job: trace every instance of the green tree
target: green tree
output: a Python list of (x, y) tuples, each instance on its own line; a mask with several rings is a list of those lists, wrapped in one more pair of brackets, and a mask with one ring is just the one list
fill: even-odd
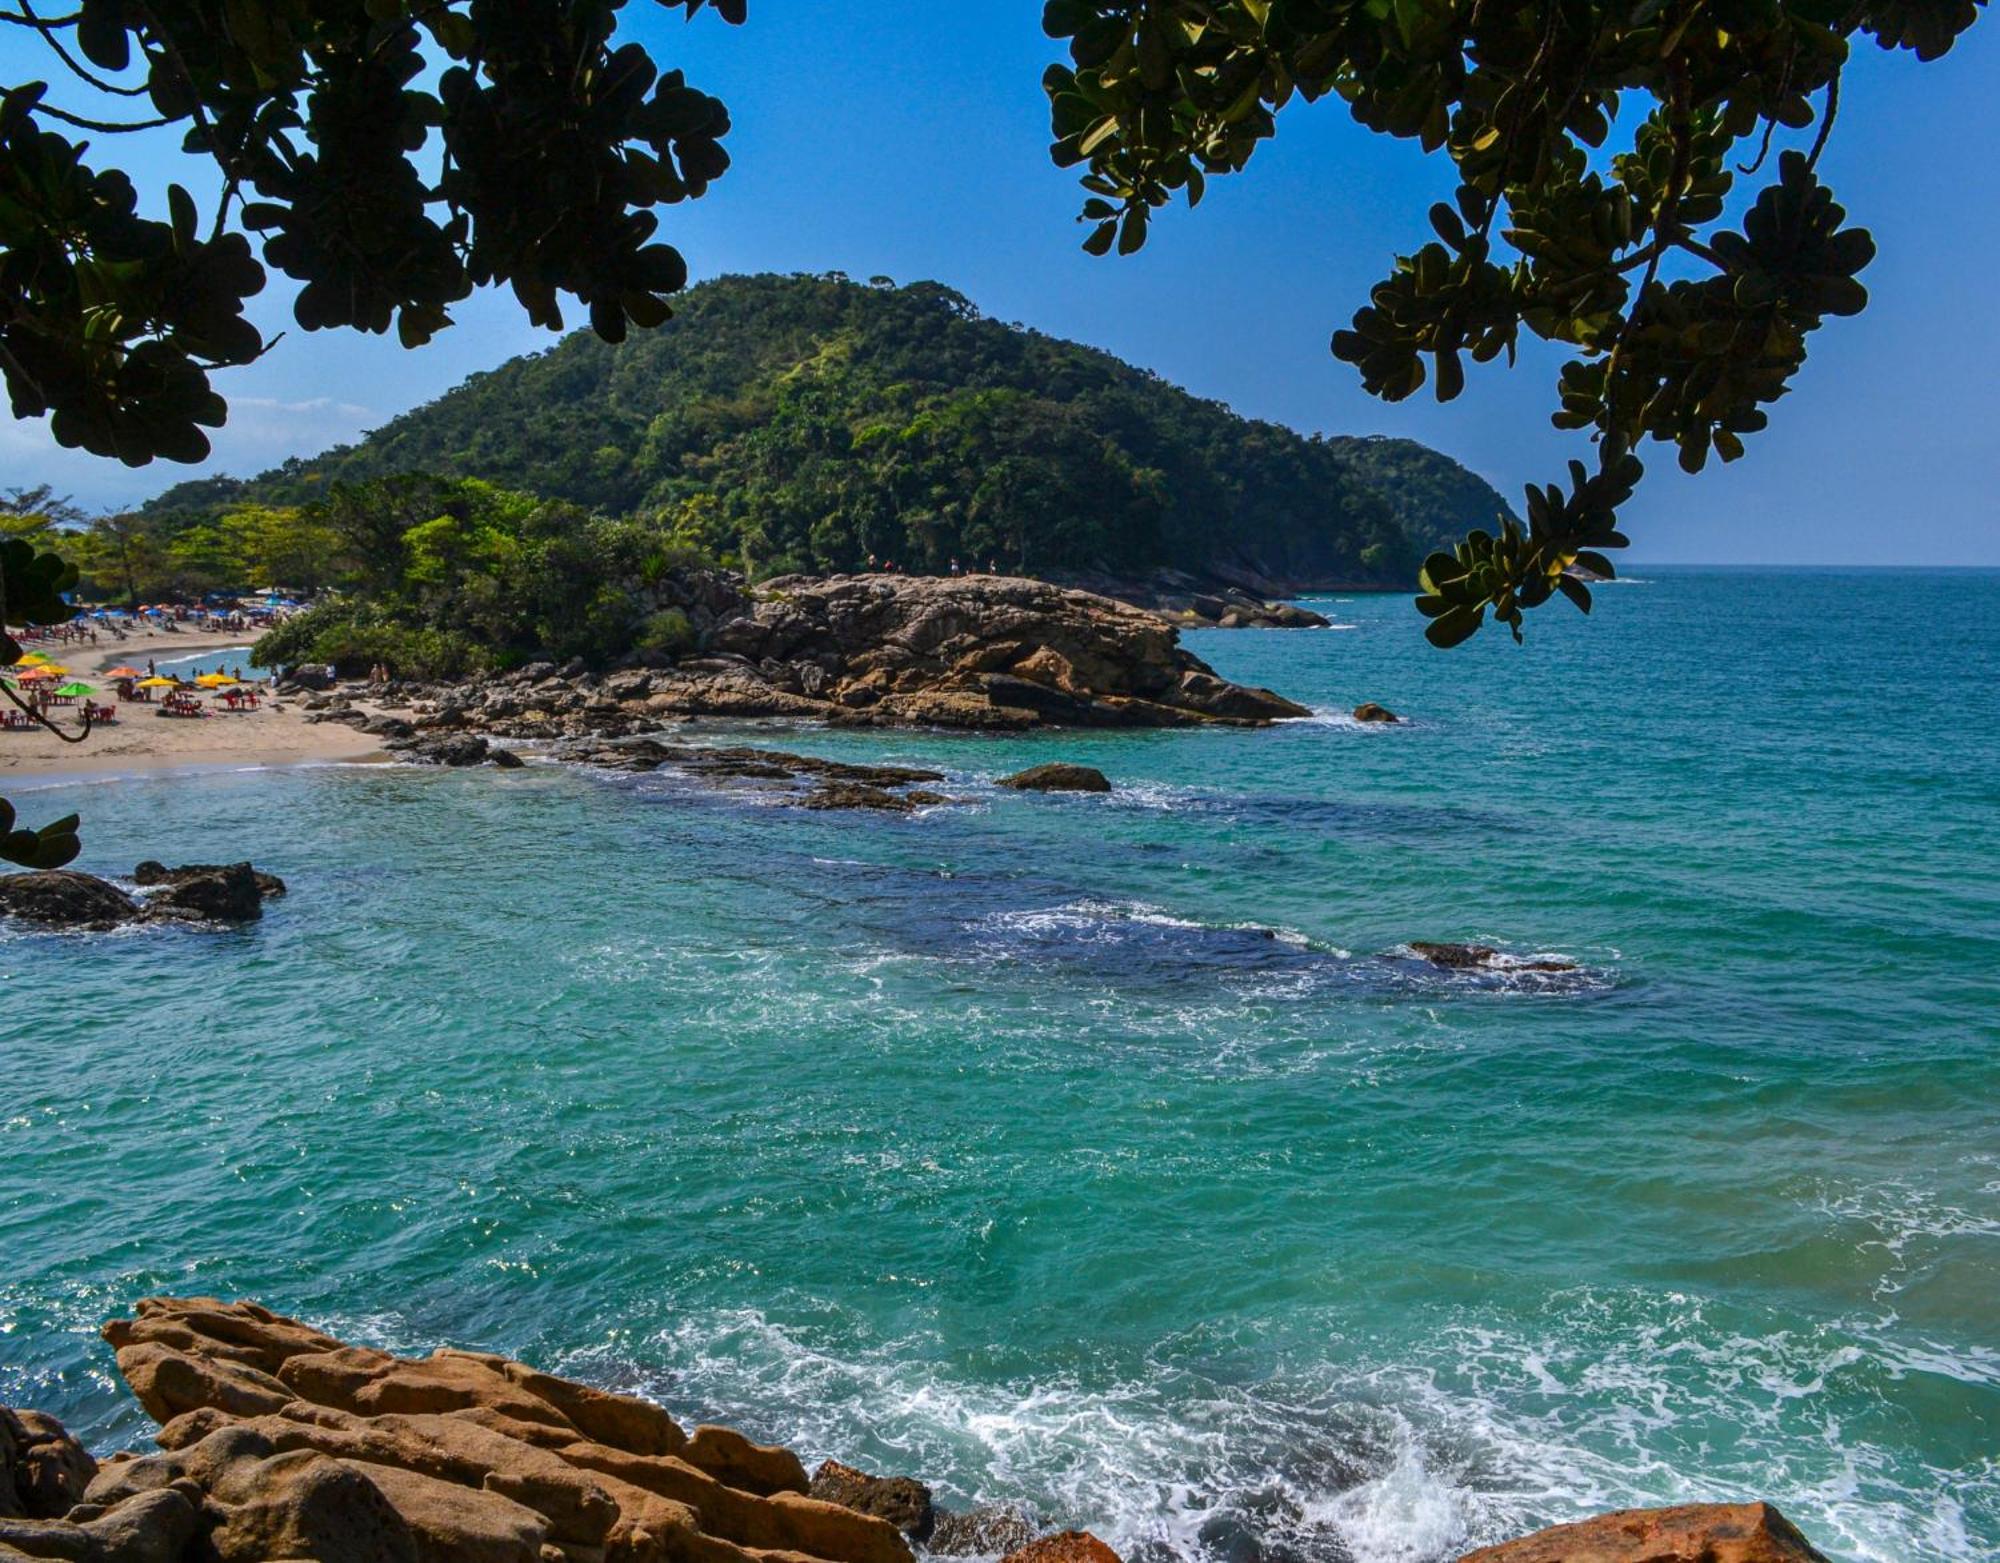
[(220, 525), (225, 539), (253, 586), (274, 584), (312, 594), (333, 583), (339, 572), (342, 541), (338, 532), (317, 516), (298, 506), (269, 506), (252, 503), (234, 506), (222, 513)]
[[(680, 253), (658, 241), (655, 207), (699, 196), (725, 168), (726, 110), (612, 32), (626, 0), (317, 0), (311, 5), (265, 0), (83, 0), (66, 15), (43, 17), (30, 0), (11, 0), (0, 20), (40, 32), (63, 79), (134, 100), (134, 118), (101, 120), (58, 105), (42, 80), (0, 88), (0, 367), (17, 417), (50, 414), (57, 441), (133, 463), (202, 460), (227, 409), (208, 372), (255, 359), (268, 345), (242, 312), (272, 266), (300, 284), (292, 311), (300, 328), (396, 329), (406, 347), (428, 341), (476, 285), (508, 284), (536, 324), (559, 329), (563, 294), (576, 298), (606, 339), (664, 320), (688, 273)], [(166, 222), (139, 216), (138, 193), (123, 172), (87, 163), (90, 147), (52, 126), (103, 134), (185, 125), (184, 149), (213, 164), (223, 191), (205, 223), (186, 189), (170, 185)], [(741, 22), (746, 0), (712, 0), (726, 20)], [(691, 17), (711, 0), (676, 0)]]
[[(1527, 490), (1527, 523), (1474, 532), (1424, 565), (1419, 602), (1432, 642), (1450, 646), (1475, 633), (1489, 611), (1519, 636), (1523, 612), (1559, 592), (1588, 612), (1590, 592), (1569, 570), (1614, 574), (1602, 550), (1624, 546), (1616, 515), (1644, 472), (1634, 450), (1646, 439), (1673, 444), (1686, 471), (1738, 458), (1804, 362), (1808, 337), (1828, 318), (1859, 314), (1867, 297), (1856, 277), (1875, 254), (1869, 233), (1851, 225), (1816, 171), (1838, 108), (1841, 71), (1857, 41), (1937, 59), (1978, 18), (1981, 0), (1139, 0), (1047, 0), (1044, 27), (1071, 50), (1047, 75), (1058, 164), (1084, 168), (1087, 251), (1132, 253), (1146, 242), (1151, 215), (1178, 195), (1199, 203), (1209, 177), (1242, 170), (1290, 103), (1337, 96), (1361, 124), (1447, 155), (1459, 180), (1454, 201), (1431, 209), (1435, 239), (1403, 257), (1331, 345), (1376, 396), (1400, 400), (1430, 381), (1442, 401), (1463, 389), (1466, 366), (1513, 354), (1522, 329), (1575, 350), (1561, 372), (1556, 426), (1592, 433), (1596, 467), (1572, 461), (1568, 483)], [(1738, 227), (1726, 206), (1738, 173), (1764, 179)], [(1770, 163), (1774, 139), (1795, 132), (1800, 141)]]

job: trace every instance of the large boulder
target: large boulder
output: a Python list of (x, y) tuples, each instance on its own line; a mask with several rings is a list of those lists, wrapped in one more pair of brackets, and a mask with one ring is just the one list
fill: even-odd
[(1052, 792), (1057, 791), (1104, 793), (1112, 792), (1112, 785), (1102, 772), (1092, 767), (1071, 763), (1055, 762), (1035, 766), (998, 780), (996, 786), (1016, 790)]
[(1402, 719), (1389, 709), (1375, 702), (1365, 702), (1355, 708), (1352, 714), (1354, 721), (1365, 724), (1399, 724)]
[(138, 921), (144, 916), (144, 909), (133, 898), (115, 886), (90, 874), (67, 870), (16, 873), (0, 876), (0, 913), (44, 927), (99, 931)]
[(988, 1505), (962, 1512), (941, 1511), (937, 1514), (927, 1544), (928, 1552), (936, 1556), (974, 1556), (997, 1557), (1023, 1549), (1035, 1539), (1035, 1526), (1027, 1514), (1012, 1506)]
[(1561, 1526), (1465, 1555), (1459, 1563), (1829, 1563), (1775, 1507), (1766, 1502), (1735, 1505), (1696, 1505), (1621, 1511)]

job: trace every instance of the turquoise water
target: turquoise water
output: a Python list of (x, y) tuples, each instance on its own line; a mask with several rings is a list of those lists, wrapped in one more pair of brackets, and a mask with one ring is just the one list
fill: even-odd
[[(497, 1347), (822, 1453), (925, 1476), (951, 1501), (1020, 1498), (1151, 1563), (1407, 1563), (1616, 1504), (1741, 1496), (1773, 1497), (1839, 1560), (1986, 1559), (2000, 1546), (2000, 706), (1994, 699), (2000, 574), (1665, 573), (1602, 592), (1598, 619), (1543, 613), (1523, 651), (1493, 636), (1450, 656), (1425, 650), (1402, 598), (1335, 601), (1339, 630), (1190, 636), (1223, 673), (1273, 685), (1330, 713), (1265, 732), (1080, 735), (1029, 740), (772, 732), (782, 745), (945, 766), (968, 805), (905, 819), (813, 814), (718, 798), (664, 777), (330, 768), (57, 786), (23, 800), (29, 817), (83, 808), (89, 867), (251, 856), (294, 890), (250, 931), (0, 937), (0, 1401), (47, 1407), (107, 1445), (145, 1436), (93, 1328), (146, 1292), (245, 1294), (384, 1345)], [(1472, 938), (1580, 961), (1576, 977), (1454, 978), (1395, 955), (1408, 938)], [(1123, 787), (1112, 799), (1000, 795), (991, 777), (1058, 755), (1102, 765)], [(1369, 698), (1411, 715), (1407, 727), (1364, 730), (1333, 714)]]

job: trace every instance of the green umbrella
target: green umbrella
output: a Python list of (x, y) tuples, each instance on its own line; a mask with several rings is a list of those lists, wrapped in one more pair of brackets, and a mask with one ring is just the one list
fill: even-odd
[(57, 689), (56, 694), (67, 697), (79, 697), (95, 693), (94, 686), (80, 682), (74, 682)]

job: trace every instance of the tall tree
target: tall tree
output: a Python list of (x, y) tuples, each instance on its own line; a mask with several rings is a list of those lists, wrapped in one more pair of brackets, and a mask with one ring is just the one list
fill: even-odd
[[(1673, 444), (1686, 471), (1738, 458), (1805, 361), (1808, 337), (1828, 318), (1860, 313), (1868, 297), (1856, 277), (1876, 253), (1870, 234), (1852, 225), (1816, 172), (1838, 109), (1841, 72), (1856, 41), (1936, 60), (1977, 17), (1985, 0), (1047, 0), (1045, 30), (1070, 46), (1070, 62), (1047, 71), (1058, 164), (1085, 168), (1087, 251), (1133, 253), (1146, 242), (1151, 215), (1178, 195), (1199, 203), (1208, 177), (1243, 170), (1289, 104), (1338, 96), (1362, 125), (1448, 155), (1458, 175), (1455, 201), (1431, 208), (1435, 239), (1403, 257), (1331, 345), (1374, 395), (1397, 401), (1431, 381), (1441, 401), (1460, 394), (1466, 365), (1513, 355), (1522, 329), (1576, 350), (1561, 372), (1556, 426), (1592, 432), (1595, 470), (1572, 461), (1568, 484), (1527, 489), (1527, 525), (1477, 532), (1425, 563), (1418, 602), (1437, 645), (1460, 643), (1491, 614), (1519, 635), (1523, 612), (1560, 593), (1588, 612), (1591, 593), (1572, 571), (1613, 575), (1603, 550), (1625, 546), (1616, 516), (1644, 472), (1634, 450), (1646, 439)], [(1738, 173), (1764, 180), (1737, 228), (1726, 205)], [(1769, 161), (1775, 138), (1790, 132), (1801, 142)]]

